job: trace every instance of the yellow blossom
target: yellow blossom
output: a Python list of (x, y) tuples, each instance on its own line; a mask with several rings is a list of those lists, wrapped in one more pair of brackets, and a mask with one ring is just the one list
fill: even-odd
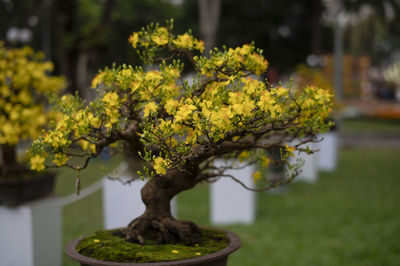
[(155, 102), (151, 102), (147, 104), (146, 104), (144, 108), (144, 117), (150, 116), (148, 115), (152, 112), (155, 112), (157, 109), (157, 104)]
[(19, 48), (8, 48), (4, 47), (4, 43), (0, 42), (0, 144), (6, 144), (13, 145), (27, 138), (35, 138), (40, 135), (44, 125), (48, 124), (49, 120), (49, 115), (42, 106), (47, 103), (48, 96), (61, 90), (64, 85), (64, 80), (62, 77), (50, 76), (49, 74), (53, 69), (53, 64), (50, 62), (43, 61), (43, 54), (34, 52), (32, 48), (27, 47)]
[(175, 138), (171, 137), (170, 140), (170, 144), (172, 148), (176, 147), (178, 144), (177, 140)]
[(155, 158), (154, 159), (154, 163), (153, 167), (155, 170), (157, 174), (165, 175), (166, 173), (166, 166), (167, 168), (169, 161), (161, 157), (157, 157)]
[(186, 138), (185, 143), (190, 144), (196, 142), (197, 138), (197, 136), (194, 130), (190, 129), (188, 133)]
[(105, 105), (110, 106), (117, 106), (119, 102), (119, 98), (117, 93), (115, 92), (108, 92), (108, 93), (104, 95), (102, 101)]
[(168, 43), (168, 31), (165, 27), (162, 27), (158, 28), (155, 34), (155, 35), (152, 36), (152, 41), (156, 43), (158, 45), (164, 45)]
[(31, 166), (31, 170), (41, 171), (45, 169), (44, 161), (45, 163), (45, 158), (40, 156), (41, 155), (36, 155), (32, 157), (31, 156), (30, 162)]
[(287, 151), (288, 155), (288, 156), (295, 157), (294, 153), (295, 147), (291, 146), (288, 146), (288, 144), (285, 145), (285, 150)]
[(129, 37), (129, 41), (134, 49), (135, 48), (137, 47), (137, 44), (139, 40), (139, 33), (135, 32)]
[(204, 41), (200, 40), (200, 41), (195, 39), (194, 41), (194, 45), (195, 49), (199, 50), (202, 54), (205, 48), (205, 46)]
[(65, 154), (61, 153), (56, 153), (54, 156), (53, 162), (59, 167), (65, 164), (68, 160), (67, 156)]
[(99, 118), (94, 116), (90, 111), (87, 115), (87, 120), (88, 118), (89, 123), (91, 126), (96, 128), (100, 127), (101, 123), (100, 119)]
[(260, 178), (261, 178), (261, 174), (260, 171), (257, 171), (253, 173), (252, 176), (254, 183), (257, 183)]
[(96, 145), (93, 143), (91, 143), (85, 140), (81, 140), (79, 143), (83, 150), (88, 151), (89, 151), (93, 154), (97, 153), (96, 152)]
[(191, 113), (192, 115), (193, 110), (196, 110), (196, 106), (195, 106), (191, 104), (183, 104), (178, 110), (175, 116), (175, 119), (177, 122), (180, 121), (187, 119), (190, 115)]
[(241, 163), (246, 159), (248, 159), (250, 157), (250, 153), (248, 151), (244, 151), (242, 152), (238, 155), (238, 159), (239, 159)]
[(173, 42), (177, 48), (180, 48), (189, 49), (193, 47), (193, 37), (186, 33), (182, 35), (178, 35), (177, 37)]
[(102, 83), (103, 79), (105, 73), (103, 72), (102, 72), (98, 74), (93, 78), (91, 85), (92, 88), (96, 88), (98, 85)]
[(261, 165), (266, 168), (268, 167), (270, 163), (270, 159), (267, 157), (263, 156), (262, 159)]

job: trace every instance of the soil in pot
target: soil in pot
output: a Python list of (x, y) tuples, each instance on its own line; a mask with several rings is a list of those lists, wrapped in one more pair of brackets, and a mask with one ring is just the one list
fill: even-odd
[(124, 238), (125, 235), (122, 229), (106, 231), (100, 231), (87, 236), (78, 243), (76, 249), (81, 255), (103, 261), (118, 262), (141, 263), (183, 260), (202, 256), (219, 251), (227, 247), (229, 243), (229, 239), (226, 232), (212, 229), (202, 228), (202, 240), (192, 246), (188, 246), (181, 244), (170, 244), (156, 245), (155, 241), (146, 240), (144, 245), (134, 243), (126, 242)]

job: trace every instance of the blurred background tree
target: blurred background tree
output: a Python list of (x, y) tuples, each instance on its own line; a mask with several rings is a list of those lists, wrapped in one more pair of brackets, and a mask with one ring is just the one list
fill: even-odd
[[(69, 91), (78, 91), (81, 96), (88, 98), (89, 82), (99, 68), (126, 60), (129, 64), (137, 64), (138, 60), (126, 41), (131, 32), (152, 21), (164, 22), (167, 18), (175, 18), (175, 28), (182, 31), (188, 27), (193, 29), (194, 34), (203, 38), (208, 46), (225, 43), (229, 46), (241, 45), (249, 40), (254, 40), (257, 46), (263, 49), (266, 57), (274, 67), (269, 70), (268, 74), (270, 82), (277, 80), (278, 76), (292, 73), (300, 63), (305, 63), (324, 54), (332, 54), (333, 46), (333, 25), (332, 6), (339, 0), (301, 0), (297, 1), (283, 0), (279, 1), (249, 0), (245, 2), (238, 0), (200, 0), (196, 1), (180, 0), (134, 0), (130, 1), (114, 0), (72, 0), (66, 1), (44, 0), (0, 0), (0, 40), (6, 40), (7, 45), (18, 46), (29, 44), (35, 49), (44, 51), (48, 58), (55, 62), (56, 73), (65, 75), (69, 80)], [(388, 64), (400, 43), (399, 0), (342, 0), (343, 6), (341, 14), (344, 25), (344, 53), (358, 56), (367, 55), (375, 65)]]
[(347, 0), (343, 2), (348, 13), (348, 23), (346, 46), (351, 54), (369, 54), (375, 65), (383, 63), (390, 58), (400, 45), (400, 25), (399, 21), (400, 15), (400, 1), (396, 0)]
[[(7, 41), (9, 45), (18, 46), (28, 44), (45, 52), (46, 56), (55, 62), (57, 72), (64, 75), (68, 78), (70, 92), (78, 91), (81, 96), (88, 98), (87, 88), (90, 81), (99, 68), (115, 63), (121, 63), (122, 58), (131, 62), (136, 60), (136, 55), (132, 53), (127, 40), (132, 31), (141, 27), (153, 21), (164, 21), (171, 17), (179, 17), (178, 9), (170, 3), (160, 0), (149, 0), (145, 1), (135, 0), (131, 1), (111, 0), (73, 0), (65, 1), (43, 0), (32, 0), (22, 1), (4, 0), (0, 2), (1, 14), (0, 18), (1, 26), (0, 38)], [(13, 28), (18, 30), (25, 29), (29, 31), (31, 37), (24, 40), (10, 38), (10, 32)]]

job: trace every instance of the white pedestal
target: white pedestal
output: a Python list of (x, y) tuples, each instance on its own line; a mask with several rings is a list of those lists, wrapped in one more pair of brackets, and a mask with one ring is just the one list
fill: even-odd
[(12, 208), (0, 205), (0, 266), (60, 266), (62, 262), (62, 217), (61, 200), (56, 197), (50, 197), (42, 199)]
[[(289, 158), (291, 164), (295, 163), (298, 158), (305, 163), (303, 165), (301, 168), (301, 173), (297, 176), (295, 180), (310, 182), (312, 183), (317, 181), (318, 177), (318, 176), (317, 153), (312, 154), (308, 154), (304, 152), (302, 152), (294, 151), (295, 157), (296, 158), (290, 157)], [(315, 143), (308, 143), (300, 146), (302, 148), (306, 148), (307, 146), (312, 150), (317, 150), (319, 146)], [(297, 142), (293, 142), (294, 146)]]
[[(246, 189), (239, 184), (228, 177), (222, 177), (216, 182), (210, 184), (210, 215), (211, 223), (216, 224), (234, 224), (239, 223), (246, 224), (250, 224), (254, 222), (255, 214), (255, 193)], [(254, 171), (254, 166), (249, 166), (242, 169), (225, 171), (226, 173), (231, 175), (240, 180), (249, 187), (253, 187), (254, 183), (251, 176)], [(218, 167), (224, 165), (224, 160), (215, 160), (214, 165)]]
[[(111, 180), (107, 178), (104, 178), (103, 183), (103, 207), (104, 229), (111, 229), (125, 227), (135, 218), (143, 214), (145, 210), (145, 206), (141, 198), (141, 190), (146, 182), (139, 179), (125, 185), (116, 180)], [(173, 216), (177, 217), (176, 197), (171, 200), (171, 211)], [(128, 176), (122, 177), (120, 178), (128, 180)]]
[(317, 156), (318, 166), (320, 170), (331, 172), (336, 170), (337, 164), (338, 144), (339, 146), (338, 140), (338, 136), (337, 132), (328, 132), (319, 137), (323, 137), (323, 139), (318, 145), (320, 150), (317, 154)]

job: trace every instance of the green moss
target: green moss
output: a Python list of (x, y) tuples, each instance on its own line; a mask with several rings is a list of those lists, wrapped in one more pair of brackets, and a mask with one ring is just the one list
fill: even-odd
[(181, 244), (172, 244), (156, 245), (148, 241), (143, 245), (126, 242), (121, 234), (121, 230), (99, 231), (86, 237), (77, 245), (76, 250), (83, 255), (91, 258), (105, 261), (120, 262), (155, 262), (177, 260), (187, 259), (206, 255), (220, 250), (224, 248), (228, 245), (229, 240), (225, 232), (202, 228), (202, 238), (200, 242), (192, 246), (188, 246)]

